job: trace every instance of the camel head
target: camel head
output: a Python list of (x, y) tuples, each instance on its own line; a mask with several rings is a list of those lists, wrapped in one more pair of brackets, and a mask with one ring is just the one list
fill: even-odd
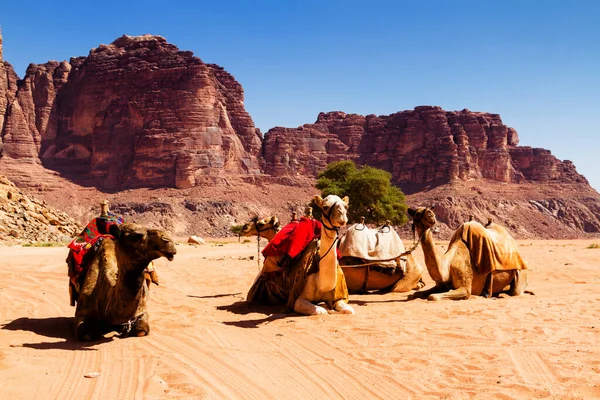
[(414, 209), (415, 208), (410, 208), (407, 210), (409, 215), (413, 218), (413, 222), (415, 226), (419, 226), (424, 229), (430, 229), (435, 225), (437, 221), (433, 210), (434, 206), (428, 207), (421, 207)]
[(269, 218), (259, 219), (256, 217), (251, 221), (243, 225), (240, 230), (240, 236), (258, 236), (262, 232), (269, 230), (273, 230), (275, 234), (281, 230), (281, 225), (277, 217), (273, 216)]
[(344, 226), (348, 222), (347, 213), (349, 203), (349, 199), (346, 195), (343, 199), (335, 195), (329, 195), (324, 198), (318, 195), (314, 197), (314, 202), (323, 212), (322, 220), (326, 227), (330, 224), (332, 228), (338, 228)]
[(136, 253), (149, 261), (162, 257), (166, 258), (170, 261), (172, 261), (177, 251), (173, 240), (166, 232), (158, 229), (148, 229), (132, 223), (127, 223), (120, 225), (112, 225), (109, 232), (123, 245), (136, 251)]

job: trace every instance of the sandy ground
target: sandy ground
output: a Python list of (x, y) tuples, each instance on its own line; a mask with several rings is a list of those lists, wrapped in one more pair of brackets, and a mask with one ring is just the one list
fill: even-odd
[[(72, 333), (73, 307), (69, 306), (64, 248), (0, 247), (0, 399), (146, 399), (179, 398), (237, 399), (362, 399), (366, 398), (405, 399), (463, 399), (600, 398), (600, 249), (587, 248), (592, 241), (520, 241), (521, 250), (531, 268), (529, 289), (536, 294), (521, 297), (438, 302), (406, 301), (408, 294), (352, 295), (351, 302), (358, 314), (308, 317), (282, 314), (279, 307), (253, 307), (243, 301), (257, 271), (257, 262), (247, 258), (256, 254), (256, 242), (238, 243), (231, 242), (192, 247), (182, 244), (172, 264), (163, 258), (156, 263), (162, 285), (152, 287), (150, 305), (151, 333), (148, 337), (122, 339), (110, 335), (103, 341), (90, 344), (75, 343)], [(100, 374), (94, 378), (84, 377), (93, 371)]]

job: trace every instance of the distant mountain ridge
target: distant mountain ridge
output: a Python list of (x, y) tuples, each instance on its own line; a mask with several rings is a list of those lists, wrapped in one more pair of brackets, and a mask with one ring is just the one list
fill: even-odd
[[(319, 114), (315, 122), (295, 128), (274, 127), (263, 136), (244, 107), (244, 90), (231, 74), (215, 64), (207, 64), (188, 51), (182, 51), (159, 36), (146, 35), (134, 37), (124, 35), (113, 42), (91, 50), (87, 56), (29, 66), (23, 79), (19, 79), (10, 64), (2, 61), (2, 40), (0, 36), (0, 167), (10, 164), (11, 179), (17, 181), (18, 165), (41, 164), (78, 184), (112, 192), (138, 188), (168, 188), (187, 189), (224, 179), (243, 179), (263, 182), (266, 176), (280, 179), (314, 178), (329, 162), (348, 159), (392, 172), (392, 180), (407, 193), (419, 194), (437, 187), (462, 182), (477, 186), (492, 183), (515, 184), (568, 185), (575, 198), (579, 192), (589, 200), (569, 205), (578, 216), (578, 220), (594, 216), (590, 222), (573, 223), (574, 232), (600, 232), (600, 214), (588, 207), (600, 198), (571, 162), (558, 160), (549, 150), (520, 146), (517, 131), (505, 125), (498, 114), (468, 111), (446, 111), (436, 106), (423, 106), (385, 116), (348, 114), (338, 111)], [(551, 197), (522, 198), (535, 209), (529, 200), (556, 205), (560, 190), (553, 190)]]

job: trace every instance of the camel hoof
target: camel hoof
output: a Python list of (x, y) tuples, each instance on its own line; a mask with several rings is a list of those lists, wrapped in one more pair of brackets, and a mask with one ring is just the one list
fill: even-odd
[(314, 311), (314, 314), (312, 315), (327, 315), (328, 313), (328, 312), (325, 308), (318, 306), (317, 306)]
[(441, 299), (442, 298), (438, 296), (440, 295), (433, 294), (431, 295), (426, 299), (429, 301), (440, 301)]
[(143, 337), (148, 335), (148, 332), (143, 331), (139, 331), (141, 332), (138, 332), (136, 336), (139, 337)]
[(343, 314), (351, 314), (351, 315), (355, 314), (355, 310), (351, 307), (349, 306), (345, 306), (339, 311)]

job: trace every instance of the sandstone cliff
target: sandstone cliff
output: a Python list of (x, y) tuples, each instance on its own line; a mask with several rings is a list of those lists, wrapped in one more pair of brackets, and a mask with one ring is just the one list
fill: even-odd
[(395, 183), (402, 187), (405, 191), (412, 192), (427, 186), (482, 178), (505, 183), (518, 183), (526, 181), (576, 183), (587, 185), (587, 180), (577, 172), (571, 161), (559, 161), (547, 150), (518, 146), (518, 136), (515, 130), (503, 124), (499, 115), (466, 110), (458, 111), (444, 111), (440, 107), (423, 106), (386, 116), (346, 114), (342, 112), (321, 113), (316, 122), (293, 129), (276, 127), (266, 132), (263, 147), (266, 172), (275, 176), (294, 175), (315, 175), (331, 162), (350, 158), (361, 164), (366, 164), (391, 172)]
[(262, 137), (243, 107), (243, 90), (233, 77), (217, 66), (205, 64), (190, 52), (180, 50), (161, 37), (148, 35), (139, 37), (124, 36), (107, 45), (91, 50), (88, 56), (71, 59), (69, 63), (50, 62), (43, 65), (30, 65), (23, 80), (18, 80), (11, 67), (4, 63), (4, 81), (0, 81), (0, 96), (4, 99), (0, 106), (0, 113), (6, 121), (2, 132), (3, 156), (18, 159), (41, 160), (45, 166), (61, 171), (88, 184), (107, 189), (119, 189), (131, 187), (191, 187), (205, 176), (228, 174), (260, 174), (258, 159)]
[[(559, 161), (548, 150), (519, 146), (517, 132), (504, 124), (498, 114), (468, 111), (445, 111), (439, 107), (423, 106), (385, 116), (348, 114), (341, 112), (320, 113), (315, 123), (295, 128), (272, 128), (262, 137), (245, 108), (243, 88), (229, 72), (214, 64), (207, 64), (187, 51), (181, 51), (161, 37), (148, 35), (136, 37), (124, 36), (111, 43), (91, 50), (87, 56), (29, 66), (23, 79), (19, 79), (10, 65), (2, 60), (2, 39), (0, 35), (0, 170), (20, 186), (39, 191), (38, 195), (86, 223), (108, 191), (121, 212), (145, 222), (157, 221), (162, 227), (183, 235), (193, 226), (206, 230), (192, 232), (202, 235), (223, 235), (229, 223), (244, 221), (249, 211), (287, 213), (295, 207), (302, 213), (302, 203), (311, 199), (313, 178), (330, 162), (347, 159), (391, 171), (394, 182), (410, 195), (408, 199), (414, 206), (434, 201), (441, 221), (451, 230), (473, 213), (483, 221), (492, 214), (518, 237), (568, 238), (600, 233), (600, 198), (570, 161)], [(166, 202), (143, 188), (174, 188)], [(244, 204), (248, 198), (263, 193), (253, 204)], [(130, 196), (124, 189), (141, 188)], [(144, 202), (147, 196), (153, 197), (151, 205)], [(497, 185), (504, 185), (510, 190), (498, 189)]]

